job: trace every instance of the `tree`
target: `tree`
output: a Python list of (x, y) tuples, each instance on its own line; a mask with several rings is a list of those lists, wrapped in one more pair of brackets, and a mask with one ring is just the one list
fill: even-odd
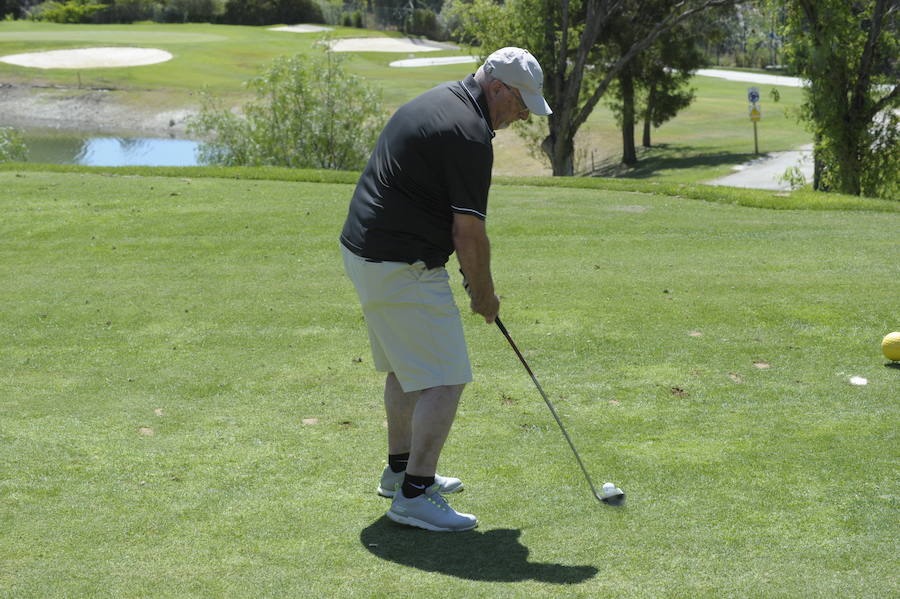
[(200, 146), (200, 162), (219, 165), (276, 166), (357, 170), (363, 167), (385, 122), (380, 96), (360, 77), (346, 73), (342, 66), (343, 58), (331, 52), (324, 52), (319, 56), (312, 57), (301, 55), (277, 58), (261, 76), (248, 82), (247, 86), (256, 92), (256, 99), (243, 107), (243, 117), (236, 115), (207, 93), (202, 96), (203, 106), (199, 114), (189, 122), (189, 131), (210, 139)]
[(775, 7), (776, 2), (745, 2), (736, 6), (732, 14), (733, 18), (728, 23), (726, 42), (727, 49), (733, 56), (735, 66), (741, 67), (762, 68), (771, 60), (771, 40), (769, 36), (771, 24), (765, 9), (766, 5)]
[(900, 106), (900, 86), (896, 82), (900, 73), (900, 29), (898, 25), (899, 0), (789, 0), (787, 17), (788, 51), (799, 74), (809, 81), (801, 114), (814, 135), (814, 189), (894, 198), (900, 197), (900, 121), (894, 111)]
[[(695, 69), (703, 64), (703, 55), (696, 46), (699, 36), (685, 22), (662, 34), (651, 46), (640, 52), (620, 70), (610, 94), (610, 104), (620, 124), (623, 140), (623, 163), (630, 166), (637, 162), (634, 130), (639, 117), (644, 118), (643, 145), (650, 148), (651, 126), (658, 127), (691, 103), (694, 97), (692, 89), (685, 89)], [(647, 0), (639, 2), (629, 2), (611, 22), (607, 37), (601, 42), (609, 48), (611, 59), (620, 56), (649, 32), (657, 21), (664, 17), (670, 6), (665, 0)]]
[(651, 128), (657, 128), (667, 121), (673, 118), (682, 110), (690, 105), (694, 99), (694, 89), (687, 86), (697, 68), (702, 64), (703, 56), (694, 44), (675, 43), (675, 36), (667, 34), (658, 46), (654, 47), (643, 73), (642, 82), (645, 92), (643, 115), (644, 124), (642, 142), (643, 147), (651, 147)]
[(22, 18), (24, 6), (20, 6), (19, 0), (0, 0), (0, 22), (10, 16), (12, 19)]
[(678, 24), (711, 7), (734, 4), (734, 0), (666, 0), (666, 13), (647, 33), (618, 56), (605, 56), (599, 41), (603, 32), (609, 27), (611, 18), (621, 12), (627, 0), (508, 0), (502, 4), (489, 0), (474, 0), (471, 4), (457, 4), (455, 8), (466, 38), (490, 50), (510, 45), (528, 48), (541, 63), (544, 73), (544, 94), (554, 112), (547, 119), (548, 131), (541, 143), (542, 152), (549, 158), (554, 175), (572, 175), (574, 171), (574, 138), (618, 74), (637, 54), (651, 45), (659, 36)]
[(0, 127), (0, 162), (15, 161), (25, 161), (27, 158), (27, 149), (24, 140), (16, 129), (5, 127)]

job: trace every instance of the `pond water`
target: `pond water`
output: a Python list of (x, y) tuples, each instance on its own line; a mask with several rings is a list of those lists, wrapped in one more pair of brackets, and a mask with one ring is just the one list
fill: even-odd
[(198, 142), (191, 140), (164, 138), (132, 137), (109, 137), (71, 134), (33, 135), (26, 134), (24, 138), (28, 151), (28, 161), (62, 164), (74, 164), (92, 166), (195, 166), (199, 164), (197, 156)]

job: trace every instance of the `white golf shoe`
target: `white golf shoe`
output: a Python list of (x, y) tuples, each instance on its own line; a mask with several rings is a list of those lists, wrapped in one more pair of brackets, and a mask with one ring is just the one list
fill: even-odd
[[(390, 466), (386, 466), (382, 474), (377, 491), (378, 494), (384, 497), (393, 498), (397, 490), (402, 484), (404, 479), (405, 471), (394, 473)], [(463, 484), (460, 479), (435, 475), (435, 483), (439, 485), (439, 493), (446, 494), (457, 492), (463, 490)]]
[(420, 496), (410, 499), (404, 496), (402, 490), (396, 491), (390, 510), (386, 513), (387, 517), (398, 523), (438, 532), (458, 532), (474, 529), (478, 524), (476, 517), (470, 514), (460, 513), (451, 508), (439, 492), (439, 484), (435, 483)]

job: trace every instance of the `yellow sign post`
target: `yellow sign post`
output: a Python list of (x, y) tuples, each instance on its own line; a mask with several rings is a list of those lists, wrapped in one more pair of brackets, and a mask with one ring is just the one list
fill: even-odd
[(753, 123), (754, 137), (754, 150), (755, 154), (759, 154), (758, 144), (757, 123), (762, 118), (761, 109), (758, 104), (750, 104), (750, 119)]
[(758, 147), (757, 122), (762, 118), (761, 109), (759, 105), (760, 96), (759, 87), (749, 87), (747, 96), (750, 107), (750, 118), (753, 123), (754, 133), (754, 142), (755, 154), (759, 153)]

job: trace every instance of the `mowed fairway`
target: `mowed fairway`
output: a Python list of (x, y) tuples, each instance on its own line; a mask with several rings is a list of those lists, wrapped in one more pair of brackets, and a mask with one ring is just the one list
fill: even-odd
[[(0, 175), (0, 590), (1, 597), (647, 597), (889, 597), (898, 595), (898, 368), (888, 367), (879, 347), (881, 336), (899, 328), (898, 213), (763, 210), (636, 193), (499, 185), (492, 191), (489, 224), (503, 319), (557, 407), (597, 484), (610, 479), (628, 491), (628, 507), (616, 510), (595, 502), (551, 416), (498, 330), (463, 312), (476, 374), (441, 462), (441, 472), (463, 478), (467, 489), (450, 503), (479, 517), (482, 525), (470, 534), (442, 535), (398, 527), (382, 517), (389, 504), (373, 492), (385, 458), (380, 376), (372, 371), (365, 330), (353, 292), (340, 267), (337, 239), (352, 185), (3, 171)], [(851, 376), (866, 377), (868, 386), (851, 386)]]
[[(361, 37), (403, 37), (400, 33), (340, 27), (326, 33), (300, 33), (273, 31), (268, 27), (254, 27), (199, 24), (161, 24), (153, 23), (102, 25), (65, 25), (19, 21), (8, 23), (0, 21), (0, 55), (97, 46), (133, 46), (159, 48), (174, 54), (172, 61), (136, 68), (101, 68), (76, 71), (61, 69), (38, 70), (0, 63), (0, 76), (14, 83), (42, 84), (66, 87), (107, 88), (124, 92), (163, 91), (182, 101), (203, 88), (225, 97), (248, 96), (242, 83), (262, 74), (262, 70), (276, 57), (296, 54), (313, 55), (323, 51), (320, 43), (324, 38)], [(391, 61), (408, 57), (408, 53), (363, 52), (348, 54), (351, 72), (357, 73), (384, 90), (386, 104), (394, 107), (442, 81), (462, 78), (475, 69), (471, 64), (407, 69), (388, 67)], [(427, 57), (465, 54), (461, 49), (427, 52)]]

